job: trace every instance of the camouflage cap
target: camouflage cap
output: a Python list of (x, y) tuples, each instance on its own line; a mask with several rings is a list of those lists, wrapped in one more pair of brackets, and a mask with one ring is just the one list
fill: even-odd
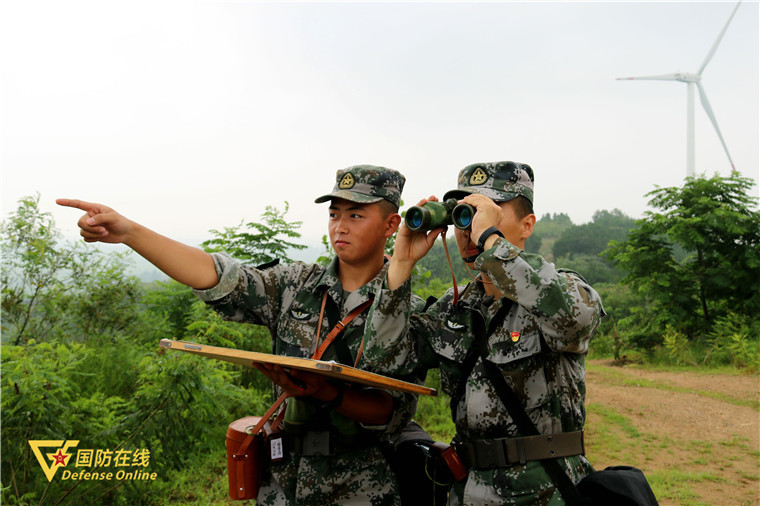
[(331, 193), (320, 197), (315, 200), (316, 203), (321, 203), (334, 198), (340, 198), (354, 202), (363, 203), (374, 203), (384, 199), (398, 206), (405, 181), (405, 177), (397, 171), (383, 167), (370, 165), (357, 165), (342, 170), (338, 170), (336, 176), (336, 183)]
[(444, 200), (451, 198), (460, 199), (470, 194), (482, 194), (497, 202), (505, 202), (511, 200), (520, 195), (526, 198), (533, 204), (533, 196), (534, 174), (530, 165), (508, 161), (502, 162), (476, 163), (468, 166), (461, 170), (458, 177), (458, 189), (447, 192), (444, 196)]

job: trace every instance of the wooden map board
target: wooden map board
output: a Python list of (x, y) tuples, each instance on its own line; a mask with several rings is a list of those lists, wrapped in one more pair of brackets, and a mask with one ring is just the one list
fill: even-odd
[(162, 347), (217, 359), (250, 367), (255, 363), (261, 363), (279, 365), (283, 367), (297, 369), (319, 374), (351, 383), (357, 383), (377, 388), (401, 391), (424, 395), (437, 396), (437, 390), (423, 386), (372, 373), (338, 363), (276, 355), (205, 345), (178, 340), (162, 339), (159, 344)]

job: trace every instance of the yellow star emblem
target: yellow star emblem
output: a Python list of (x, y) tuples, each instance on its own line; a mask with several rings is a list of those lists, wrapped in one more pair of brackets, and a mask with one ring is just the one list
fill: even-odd
[(469, 182), (470, 185), (479, 185), (483, 184), (487, 181), (488, 177), (487, 173), (481, 168), (477, 168), (470, 177)]
[(349, 189), (353, 187), (355, 183), (355, 181), (351, 173), (346, 173), (341, 180), (339, 184), (339, 188), (342, 189)]

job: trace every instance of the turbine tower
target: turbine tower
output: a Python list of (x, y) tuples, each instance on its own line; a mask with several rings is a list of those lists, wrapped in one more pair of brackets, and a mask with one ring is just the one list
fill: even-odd
[(695, 169), (695, 137), (694, 114), (694, 87), (698, 89), (702, 105), (707, 115), (712, 123), (719, 138), (733, 170), (736, 169), (720, 130), (701, 81), (703, 71), (712, 58), (740, 4), (740, 0), (735, 7), (728, 20), (715, 41), (702, 64), (696, 73), (679, 73), (651, 76), (617, 78), (617, 80), (658, 80), (683, 82), (687, 84), (687, 177), (693, 177)]

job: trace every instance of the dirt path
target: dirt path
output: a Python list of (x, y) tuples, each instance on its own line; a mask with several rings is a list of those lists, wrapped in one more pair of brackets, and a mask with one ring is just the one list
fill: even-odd
[(607, 361), (590, 361), (587, 375), (588, 455), (595, 467), (601, 469), (609, 465), (630, 464), (645, 471), (662, 505), (760, 505), (760, 415), (758, 408), (760, 397), (760, 383), (757, 376), (742, 376), (650, 371), (629, 367), (615, 367)]

